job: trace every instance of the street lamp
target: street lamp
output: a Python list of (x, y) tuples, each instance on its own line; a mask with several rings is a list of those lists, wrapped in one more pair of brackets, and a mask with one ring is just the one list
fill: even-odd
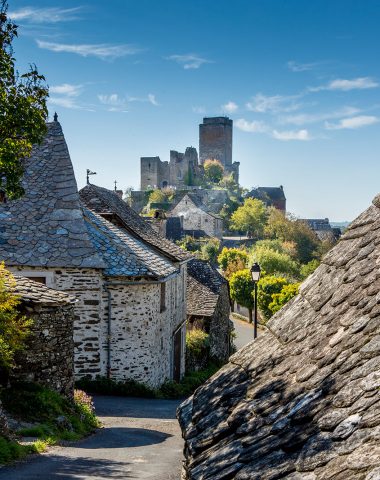
[(258, 338), (257, 337), (257, 284), (260, 278), (261, 270), (260, 266), (256, 261), (252, 266), (250, 271), (251, 273), (251, 277), (254, 284), (254, 339)]

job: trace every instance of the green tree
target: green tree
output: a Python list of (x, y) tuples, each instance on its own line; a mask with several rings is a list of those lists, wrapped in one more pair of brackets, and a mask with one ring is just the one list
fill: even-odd
[(295, 296), (298, 294), (300, 283), (296, 283), (283, 286), (280, 293), (276, 293), (272, 295), (272, 301), (267, 308), (270, 310), (272, 315), (278, 311)]
[(229, 282), (230, 284), (230, 290), (231, 298), (239, 304), (247, 308), (249, 312), (249, 322), (252, 323), (252, 310), (254, 306), (254, 299), (252, 294), (254, 289), (254, 283), (252, 280), (250, 271), (247, 269), (236, 272), (232, 275)]
[(227, 190), (231, 192), (235, 192), (238, 191), (239, 187), (239, 186), (235, 180), (232, 173), (231, 174), (223, 176), (223, 177), (219, 182), (219, 186), (220, 186), (227, 189)]
[(290, 216), (286, 216), (281, 212), (274, 208), (269, 208), (269, 215), (265, 231), (266, 235), (272, 238), (276, 238), (284, 242), (294, 242), (297, 254), (297, 258), (300, 263), (306, 263), (310, 261), (316, 256), (321, 243), (319, 239), (306, 222)]
[(272, 249), (265, 246), (255, 245), (251, 251), (250, 260), (251, 264), (257, 262), (265, 273), (271, 275), (278, 273), (283, 275), (287, 275), (291, 278), (299, 278), (299, 273), (300, 269), (299, 264), (292, 259), (289, 255)]
[(154, 203), (166, 203), (167, 201), (167, 197), (163, 191), (159, 189), (156, 189), (152, 191), (149, 196), (149, 204)]
[(209, 159), (204, 162), (204, 170), (206, 179), (207, 179), (211, 182), (216, 184), (220, 182), (223, 177), (224, 171), (223, 164), (222, 166), (221, 162), (215, 159)]
[(206, 241), (207, 242), (202, 243), (201, 248), (201, 258), (210, 262), (213, 264), (217, 264), (218, 255), (220, 248), (220, 240), (216, 238), (211, 238)]
[(231, 220), (231, 229), (236, 231), (247, 232), (248, 236), (256, 238), (262, 238), (268, 215), (267, 213), (267, 209), (263, 202), (257, 199), (248, 198), (244, 201), (244, 205), (240, 206), (232, 215)]
[(18, 198), (24, 193), (21, 183), (24, 169), (22, 160), (30, 156), (33, 144), (40, 143), (46, 132), (47, 107), (46, 102), (48, 92), (44, 77), (38, 73), (36, 66), (32, 65), (27, 73), (19, 74), (15, 68), (15, 60), (13, 53), (12, 43), (17, 34), (17, 27), (7, 16), (8, 3), (4, 0), (0, 4), (0, 41), (1, 45), (0, 56), (0, 115), (1, 119), (0, 128), (0, 187), (10, 199)]
[(16, 284), (14, 278), (10, 272), (6, 270), (4, 263), (0, 263), (0, 365), (3, 367), (12, 367), (15, 353), (24, 348), (24, 342), (29, 333), (30, 327), (32, 322), (19, 314), (17, 307), (19, 304), (19, 300), (17, 296), (13, 294), (14, 289)]
[(246, 268), (248, 260), (248, 255), (246, 251), (239, 248), (231, 248), (223, 247), (223, 248), (217, 259), (220, 267), (224, 271), (226, 271), (230, 264), (235, 262), (239, 259), (243, 261)]
[(268, 275), (261, 278), (258, 284), (258, 306), (263, 316), (267, 320), (272, 316), (272, 312), (269, 306), (273, 300), (272, 296), (275, 294), (279, 294), (285, 285), (288, 285), (289, 282), (283, 277), (272, 276)]
[(306, 264), (301, 266), (300, 272), (301, 276), (301, 278), (305, 279), (314, 272), (319, 265), (321, 263), (317, 260), (316, 259), (312, 260)]

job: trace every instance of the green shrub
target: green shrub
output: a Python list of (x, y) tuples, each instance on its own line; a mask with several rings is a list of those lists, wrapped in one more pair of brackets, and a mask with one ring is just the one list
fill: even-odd
[(285, 275), (292, 278), (292, 277), (299, 278), (299, 266), (287, 253), (283, 253), (263, 245), (253, 247), (252, 252), (250, 257), (251, 263), (258, 263), (263, 271), (268, 275), (278, 274)]
[(309, 262), (301, 267), (300, 272), (302, 279), (305, 279), (315, 271), (318, 267), (320, 263), (318, 260), (314, 259)]
[(195, 328), (187, 331), (186, 336), (186, 371), (198, 370), (206, 367), (209, 362), (209, 334), (200, 329)]
[(118, 381), (104, 377), (98, 376), (94, 379), (88, 377), (84, 377), (76, 382), (76, 386), (88, 392), (102, 394), (120, 396), (126, 396), (148, 398), (155, 398), (156, 394), (155, 390), (143, 384), (130, 379), (122, 381)]
[(293, 284), (285, 285), (282, 289), (280, 293), (276, 293), (272, 295), (272, 301), (268, 307), (270, 311), (274, 314), (278, 311), (291, 299), (298, 294), (300, 284), (298, 283)]
[(248, 255), (246, 251), (238, 248), (230, 248), (224, 247), (218, 257), (218, 261), (220, 268), (224, 271), (226, 271), (230, 264), (235, 262), (239, 260), (246, 266), (248, 261)]
[(31, 446), (25, 446), (21, 445), (15, 441), (11, 441), (7, 439), (0, 435), (0, 464), (4, 464), (19, 460), (25, 457), (29, 453), (34, 453), (36, 450)]
[(267, 320), (274, 314), (269, 307), (270, 303), (271, 305), (273, 295), (281, 292), (282, 288), (286, 285), (288, 285), (288, 281), (283, 277), (269, 276), (265, 276), (260, 279), (258, 286), (258, 306), (265, 320)]

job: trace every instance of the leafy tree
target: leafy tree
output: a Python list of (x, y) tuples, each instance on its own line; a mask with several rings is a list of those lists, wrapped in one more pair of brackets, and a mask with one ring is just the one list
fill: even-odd
[(221, 162), (215, 159), (209, 159), (204, 162), (204, 167), (205, 177), (211, 182), (216, 184), (220, 182), (223, 177), (224, 171), (223, 164), (222, 166)]
[(1, 45), (0, 58), (0, 187), (10, 199), (18, 198), (24, 193), (21, 183), (24, 170), (23, 159), (30, 156), (33, 144), (40, 143), (46, 132), (46, 121), (48, 113), (46, 103), (48, 92), (44, 77), (38, 73), (37, 67), (33, 64), (28, 72), (20, 75), (15, 68), (15, 59), (13, 55), (12, 43), (17, 34), (17, 27), (7, 16), (7, 2), (2, 0), (0, 4), (0, 41)]
[(284, 242), (293, 242), (295, 245), (298, 260), (302, 263), (306, 263), (312, 260), (317, 254), (316, 253), (321, 242), (306, 222), (292, 217), (287, 217), (280, 211), (274, 208), (269, 208), (269, 215), (267, 224), (265, 228), (265, 233), (272, 238), (276, 238)]
[(299, 265), (287, 254), (272, 249), (265, 246), (255, 245), (251, 252), (250, 259), (251, 263), (257, 262), (265, 273), (271, 275), (277, 273), (290, 276), (291, 277), (299, 278)]
[(149, 196), (149, 204), (152, 203), (166, 203), (167, 201), (167, 197), (163, 191), (159, 189), (156, 189), (152, 191)]
[(241, 202), (234, 196), (230, 196), (228, 200), (223, 206), (219, 213), (219, 214), (222, 218), (224, 222), (225, 228), (228, 229), (230, 228), (230, 222), (232, 214), (241, 206)]
[(248, 198), (244, 201), (244, 205), (240, 206), (232, 215), (231, 220), (231, 229), (242, 232), (247, 232), (248, 236), (256, 238), (259, 238), (263, 236), (264, 228), (267, 222), (267, 209), (264, 204), (264, 203), (257, 199)]
[(234, 273), (243, 270), (247, 268), (247, 262), (242, 259), (243, 258), (237, 258), (237, 259), (229, 263), (226, 269), (223, 273), (224, 273), (225, 278), (230, 279)]
[(19, 303), (19, 298), (12, 293), (15, 287), (15, 282), (14, 278), (10, 272), (6, 270), (4, 263), (0, 263), (0, 365), (3, 367), (12, 367), (14, 356), (16, 352), (23, 349), (25, 340), (29, 333), (29, 330), (32, 322), (19, 314), (17, 307)]
[(232, 173), (231, 174), (223, 176), (223, 177), (219, 182), (219, 186), (220, 186), (227, 189), (227, 190), (231, 192), (235, 192), (238, 191), (239, 187), (239, 186), (235, 180)]
[(273, 315), (278, 311), (291, 299), (298, 294), (300, 283), (295, 283), (293, 284), (285, 285), (282, 289), (280, 293), (276, 293), (272, 295), (272, 301), (268, 307), (272, 314)]
[(217, 263), (218, 255), (220, 248), (220, 242), (221, 241), (216, 238), (211, 238), (204, 242), (201, 246), (201, 258), (210, 262), (214, 264), (216, 264)]
[(269, 307), (273, 300), (272, 297), (275, 294), (279, 294), (285, 285), (289, 283), (285, 278), (281, 277), (267, 275), (261, 278), (258, 284), (258, 306), (265, 319), (268, 320), (272, 315), (272, 311)]
[(319, 265), (320, 263), (318, 260), (314, 259), (309, 262), (301, 267), (300, 272), (302, 278), (305, 279), (314, 272)]
[(252, 294), (254, 289), (254, 283), (252, 280), (250, 271), (247, 269), (236, 272), (232, 275), (229, 282), (230, 284), (230, 290), (231, 298), (239, 304), (247, 308), (249, 312), (249, 322), (252, 323), (252, 310), (254, 306), (254, 298)]
[(230, 248), (224, 247), (218, 257), (218, 261), (219, 265), (223, 271), (226, 271), (229, 265), (237, 261), (237, 260), (241, 260), (244, 264), (246, 269), (248, 259), (248, 255), (246, 251), (238, 248)]

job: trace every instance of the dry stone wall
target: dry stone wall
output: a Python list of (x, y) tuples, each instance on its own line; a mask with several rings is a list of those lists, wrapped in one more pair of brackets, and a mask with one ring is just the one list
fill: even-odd
[(16, 355), (16, 366), (12, 371), (10, 379), (36, 382), (70, 397), (73, 395), (74, 381), (74, 345), (73, 338), (74, 306), (70, 304), (57, 306), (46, 306), (38, 305), (26, 305), (21, 308), (21, 312), (33, 320), (33, 324), (24, 350)]

